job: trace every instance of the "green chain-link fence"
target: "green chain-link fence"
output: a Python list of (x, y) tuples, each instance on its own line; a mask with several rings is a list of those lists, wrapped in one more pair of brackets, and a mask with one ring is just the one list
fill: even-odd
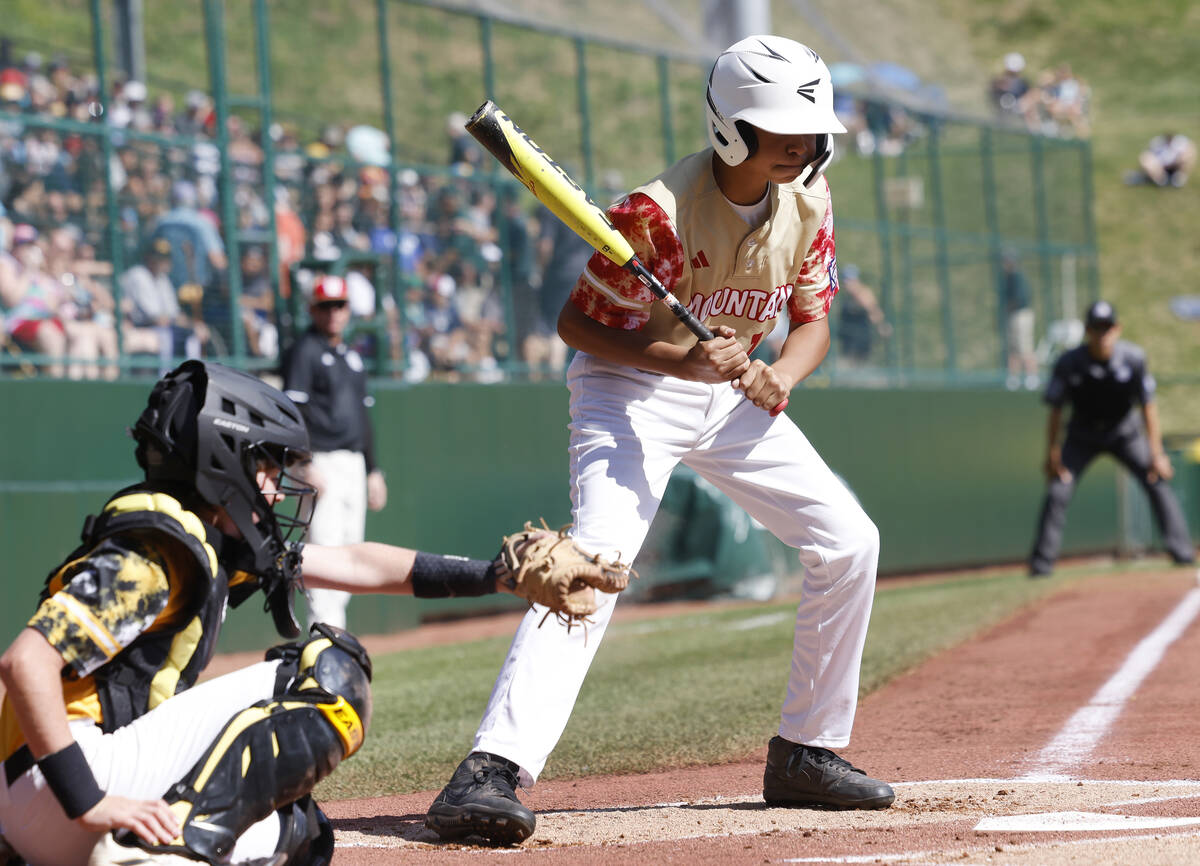
[[(38, 103), (31, 79), (25, 99), (0, 100), (0, 199), (7, 212), (7, 272), (34, 274), (25, 304), (14, 288), (0, 298), (6, 326), (0, 369), (6, 375), (154, 375), (196, 344), (183, 338), (197, 320), (206, 355), (255, 370), (276, 367), (280, 350), (306, 321), (303, 290), (315, 270), (356, 274), (357, 339), (380, 377), (498, 380), (559, 373), (552, 319), (572, 281), (552, 258), (575, 241), (552, 233), (541, 207), (467, 142), (450, 156), (463, 117), (492, 97), (603, 203), (704, 144), (702, 90), (710, 58), (602, 40), (415, 0), (342, 5), (203, 2), (185, 7), (144, 5), (148, 96), (130, 101), (109, 61), (113, 24), (107, 5), (90, 0), (90, 56), (51, 33), (9, 31), (12, 41), (63, 54), (69, 77), (92, 83)], [(869, 322), (846, 289), (830, 314), (835, 348), (814, 381), (841, 384), (997, 384), (1008, 369), (1002, 291), (1006, 262), (1023, 274), (1032, 306), (1039, 362), (1071, 338), (1079, 310), (1098, 292), (1088, 142), (1037, 137), (979, 120), (924, 112), (848, 92), (841, 101), (853, 133), (839, 137), (840, 160), (831, 168), (840, 265), (854, 270), (880, 303), (876, 322)], [(128, 320), (135, 265), (153, 266), (155, 240), (170, 246), (168, 275), (181, 307), (179, 321)], [(38, 305), (53, 306), (61, 295), (64, 340), (37, 326)], [(42, 264), (26, 261), (30, 242), (42, 250)]]

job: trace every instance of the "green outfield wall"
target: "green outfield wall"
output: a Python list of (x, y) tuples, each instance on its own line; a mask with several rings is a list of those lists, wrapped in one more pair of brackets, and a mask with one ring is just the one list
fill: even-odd
[[(1041, 473), (1045, 412), (1034, 393), (991, 390), (829, 390), (813, 388), (795, 391), (788, 411), (835, 470), (847, 481), (881, 530), (881, 574), (1019, 561), (1027, 554), (1042, 492)], [(377, 387), (376, 424), (379, 462), (387, 474), (391, 497), (385, 510), (369, 516), (368, 538), (439, 552), (491, 557), (502, 535), (526, 519), (544, 516), (552, 526), (569, 520), (566, 388), (556, 382), (518, 385), (423, 385), (401, 388)], [(138, 477), (128, 428), (144, 404), (150, 383), (0, 380), (0, 552), (2, 556), (0, 638), (6, 644), (27, 619), (46, 571), (75, 546), (84, 517), (101, 506), (110, 492)], [(1084, 478), (1070, 512), (1065, 553), (1118, 549), (1120, 513), (1114, 463), (1102, 459)], [(350, 628), (366, 634), (411, 627), (422, 619), (517, 603), (507, 596), (502, 599), (426, 601), (378, 597), (355, 600), (350, 609)], [(221, 646), (226, 649), (268, 646), (274, 637), (256, 597), (231, 615)]]

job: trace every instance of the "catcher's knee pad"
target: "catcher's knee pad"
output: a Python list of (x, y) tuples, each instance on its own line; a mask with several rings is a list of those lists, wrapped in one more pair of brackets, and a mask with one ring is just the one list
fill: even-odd
[(266, 660), (279, 659), (275, 693), (277, 698), (291, 694), (303, 697), (323, 692), (335, 698), (340, 697), (354, 709), (364, 728), (369, 724), (372, 707), (370, 688), (372, 665), (366, 650), (358, 640), (348, 631), (323, 623), (317, 623), (312, 628), (309, 639), (305, 642), (281, 645), (267, 651)]
[(210, 862), (223, 862), (244, 830), (281, 807), (287, 807), (309, 794), (318, 782), (361, 746), (371, 714), (370, 660), (359, 642), (347, 632), (321, 623), (306, 642), (271, 649), (266, 657), (282, 659), (274, 700), (261, 701), (234, 716), (188, 775), (170, 789), (165, 798), (181, 823), (181, 834), (168, 847), (143, 846), (152, 852), (183, 849)]

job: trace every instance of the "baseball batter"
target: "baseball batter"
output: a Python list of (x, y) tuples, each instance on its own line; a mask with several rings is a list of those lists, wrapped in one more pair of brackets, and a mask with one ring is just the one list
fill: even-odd
[[(711, 148), (686, 157), (609, 209), (609, 216), (647, 266), (717, 336), (701, 343), (638, 281), (599, 253), (593, 256), (560, 314), (559, 334), (578, 351), (567, 374), (570, 394), (570, 473), (575, 539), (585, 551), (630, 562), (639, 552), (675, 465), (684, 462), (731, 497), (798, 553), (807, 573), (796, 621), (792, 663), (778, 733), (769, 744), (763, 794), (768, 804), (883, 809), (895, 799), (891, 787), (857, 770), (830, 750), (848, 745), (856, 704), (860, 663), (873, 596), (879, 545), (876, 527), (790, 419), (769, 413), (821, 363), (830, 343), (827, 312), (838, 289), (831, 198), (823, 172), (833, 155), (833, 134), (846, 131), (835, 116), (829, 70), (812, 49), (788, 39), (762, 35), (737, 42), (716, 59), (705, 94)], [(612, 613), (615, 594), (600, 608), (586, 632), (542, 621), (545, 609), (533, 608), (517, 631), (468, 755), (428, 811), (427, 825), (446, 839), (476, 834), (495, 842), (520, 842), (534, 830), (535, 816), (517, 800), (515, 787), (534, 783), (559, 738)], [(747, 357), (786, 310), (789, 330), (778, 360), (770, 365)]]

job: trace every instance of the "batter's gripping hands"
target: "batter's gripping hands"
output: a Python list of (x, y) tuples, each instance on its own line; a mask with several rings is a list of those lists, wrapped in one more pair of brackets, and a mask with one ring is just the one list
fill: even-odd
[(529, 602), (543, 605), (568, 627), (585, 620), (599, 608), (595, 590), (612, 593), (624, 590), (635, 573), (628, 565), (584, 553), (567, 533), (569, 524), (556, 532), (549, 529), (543, 520), (540, 528), (527, 521), (523, 531), (504, 537), (497, 561), (501, 579), (514, 593)]

